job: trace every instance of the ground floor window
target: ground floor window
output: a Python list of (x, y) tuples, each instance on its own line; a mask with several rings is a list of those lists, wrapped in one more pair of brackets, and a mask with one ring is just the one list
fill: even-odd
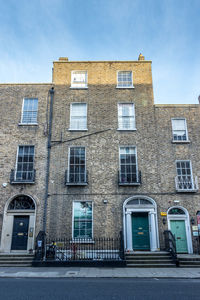
[(84, 201), (84, 202), (75, 201), (73, 204), (73, 238), (79, 238), (77, 239), (87, 238), (91, 239), (92, 237), (92, 202), (88, 202)]

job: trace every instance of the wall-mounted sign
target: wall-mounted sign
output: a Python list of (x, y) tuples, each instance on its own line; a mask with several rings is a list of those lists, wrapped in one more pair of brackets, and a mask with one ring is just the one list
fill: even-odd
[(198, 236), (198, 231), (193, 231), (193, 236)]
[(165, 212), (161, 212), (160, 215), (163, 216), (167, 216), (167, 213)]
[(198, 226), (192, 226), (192, 230), (195, 231), (197, 231), (198, 230)]

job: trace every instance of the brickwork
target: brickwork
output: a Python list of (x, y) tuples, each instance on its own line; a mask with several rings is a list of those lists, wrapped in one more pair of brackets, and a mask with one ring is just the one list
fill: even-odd
[[(37, 204), (36, 233), (42, 228), (43, 205), (44, 199), (45, 181), (46, 159), (47, 119), (46, 121), (48, 92), (51, 86), (46, 84), (42, 85), (43, 84), (2, 84), (0, 87), (0, 98), (1, 102), (0, 119), (0, 129), (1, 127), (0, 136), (1, 146), (0, 157), (0, 182), (1, 190), (0, 213), (1, 218), (0, 231), (1, 232), (5, 204), (12, 198), (17, 195), (27, 194), (33, 197)], [(35, 145), (35, 162), (34, 167), (36, 170), (36, 179), (35, 184), (10, 184), (10, 177), (11, 169), (15, 169), (17, 151), (19, 145)], [(38, 125), (19, 125), (21, 121), (22, 105), (24, 97), (33, 98), (38, 98)], [(2, 187), (4, 183), (7, 183), (6, 187)]]
[[(123, 205), (125, 200), (133, 196), (153, 198), (157, 206), (158, 225), (160, 248), (164, 249), (163, 231), (168, 228), (167, 217), (161, 216), (161, 212), (167, 212), (169, 208), (177, 205), (185, 208), (189, 214), (189, 221), (193, 216), (196, 226), (196, 214), (200, 207), (200, 199), (199, 192), (177, 193), (175, 186), (176, 167), (175, 160), (191, 160), (193, 172), (193, 176), (200, 177), (199, 155), (200, 151), (199, 131), (200, 125), (199, 115), (200, 111), (199, 105), (154, 105), (151, 68), (151, 62), (143, 60), (144, 56), (140, 56), (140, 61), (115, 62), (70, 62), (65, 57), (54, 63), (53, 74), (54, 95), (49, 190), (47, 212), (47, 235), (72, 237), (73, 201), (91, 201), (93, 205), (93, 235), (99, 237), (116, 237), (123, 228)], [(31, 195), (38, 200), (37, 223), (37, 231), (41, 229), (43, 210), (45, 182), (47, 127), (47, 100), (48, 92), (52, 85), (0, 85), (0, 96), (2, 105), (1, 114), (1, 132), (2, 150), (0, 154), (1, 167), (0, 172), (0, 183), (9, 182), (10, 170), (14, 168), (18, 144), (34, 144), (36, 148), (36, 183), (32, 185), (12, 185), (8, 184), (6, 188), (2, 188), (0, 208), (1, 220), (3, 219), (3, 212), (6, 201), (11, 197), (17, 194), (24, 193)], [(118, 182), (119, 160), (119, 146), (136, 146), (138, 167), (142, 175), (142, 184), (135, 186), (119, 186)], [(68, 167), (69, 146), (81, 146), (86, 148), (86, 168), (88, 172), (88, 186), (65, 186), (65, 172)], [(39, 104), (38, 126), (19, 126), (22, 102), (23, 97), (38, 97)], [(135, 103), (136, 130), (126, 131), (118, 130), (118, 103)], [(87, 103), (87, 131), (70, 131), (70, 105), (75, 102)], [(172, 131), (171, 118), (186, 118), (189, 138), (189, 143), (172, 143)], [(88, 72), (88, 89), (71, 89), (71, 72), (76, 70), (83, 70)], [(133, 71), (133, 82), (134, 88), (117, 89), (117, 71)], [(197, 244), (196, 238), (192, 236), (194, 250)], [(162, 224), (164, 218), (167, 224)]]

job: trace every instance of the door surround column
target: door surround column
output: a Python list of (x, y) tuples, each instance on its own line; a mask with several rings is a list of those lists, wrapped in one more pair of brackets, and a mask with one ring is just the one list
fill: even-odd
[(156, 213), (152, 211), (150, 211), (149, 214), (150, 218), (149, 216), (150, 235), (150, 245), (151, 251), (155, 251), (158, 250), (157, 244), (157, 240), (156, 225), (155, 217)]
[(126, 214), (126, 228), (127, 226), (126, 231), (127, 235), (126, 237), (127, 241), (127, 245), (126, 250), (129, 251), (133, 251), (132, 235), (132, 216), (131, 211), (127, 211)]

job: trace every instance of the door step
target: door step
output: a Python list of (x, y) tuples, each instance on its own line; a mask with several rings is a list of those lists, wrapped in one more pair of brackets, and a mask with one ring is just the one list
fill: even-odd
[(185, 268), (200, 268), (200, 255), (187, 255), (189, 256), (185, 255), (178, 255), (179, 259), (179, 266)]
[(144, 268), (161, 268), (176, 267), (176, 265), (173, 261), (169, 253), (167, 252), (134, 252), (130, 253), (126, 253), (125, 255), (126, 263), (127, 267)]
[(32, 266), (32, 262), (34, 258), (34, 255), (14, 254), (0, 254), (0, 267), (30, 267)]

